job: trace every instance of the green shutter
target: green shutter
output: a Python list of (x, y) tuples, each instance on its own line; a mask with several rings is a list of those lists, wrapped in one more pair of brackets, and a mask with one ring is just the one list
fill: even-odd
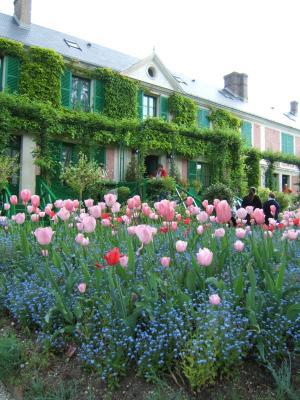
[(199, 109), (198, 112), (198, 125), (199, 127), (208, 128), (210, 127), (210, 122), (208, 118), (209, 114), (209, 110), (201, 109)]
[(140, 120), (143, 120), (143, 103), (144, 93), (142, 89), (141, 88), (138, 92), (138, 115)]
[(189, 160), (188, 163), (188, 181), (191, 182), (195, 180), (197, 180), (197, 162), (192, 160)]
[(241, 134), (244, 141), (247, 147), (251, 147), (252, 145), (252, 124), (249, 122), (243, 121), (241, 130)]
[(106, 165), (106, 148), (104, 147), (93, 147), (91, 148), (90, 149), (90, 159), (96, 161), (98, 165), (105, 167)]
[(103, 112), (104, 108), (104, 85), (102, 81), (98, 80), (94, 80), (94, 112)]
[(292, 135), (285, 133), (282, 132), (281, 137), (281, 151), (286, 154), (294, 154), (294, 139)]
[(20, 65), (20, 59), (16, 57), (9, 56), (5, 56), (5, 91), (9, 92), (10, 93), (17, 93), (19, 90)]
[(71, 108), (71, 96), (72, 78), (72, 74), (70, 70), (65, 69), (63, 74), (61, 78), (61, 103), (64, 107)]
[(162, 96), (160, 96), (160, 117), (167, 121), (168, 119), (168, 105), (169, 101), (168, 97)]

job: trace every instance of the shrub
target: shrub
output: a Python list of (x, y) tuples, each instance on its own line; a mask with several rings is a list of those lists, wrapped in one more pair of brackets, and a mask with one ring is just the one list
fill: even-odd
[[(273, 191), (274, 194), (276, 199), (280, 206), (280, 211), (284, 211), (285, 210), (292, 204), (293, 200), (292, 196), (278, 191)], [(268, 196), (271, 191), (269, 188), (259, 188), (258, 190), (258, 194), (262, 202), (262, 205), (268, 198)]]
[(126, 202), (130, 195), (130, 188), (125, 186), (121, 186), (117, 188), (118, 200), (121, 204), (122, 203)]
[(1, 379), (8, 380), (14, 378), (16, 373), (22, 362), (23, 358), (23, 346), (21, 342), (16, 337), (12, 336), (5, 336), (0, 338), (0, 375)]
[(203, 194), (203, 199), (207, 199), (210, 203), (212, 203), (214, 199), (225, 200), (230, 204), (232, 204), (233, 200), (233, 194), (230, 188), (221, 182), (213, 184), (207, 188)]
[(167, 177), (163, 178), (153, 178), (148, 180), (147, 185), (147, 197), (151, 200), (155, 201), (161, 198), (165, 198), (174, 193), (176, 188), (176, 182), (174, 178), (170, 177)]
[(131, 159), (128, 165), (125, 178), (127, 182), (133, 182), (138, 180), (138, 161), (136, 156), (134, 155), (132, 155)]

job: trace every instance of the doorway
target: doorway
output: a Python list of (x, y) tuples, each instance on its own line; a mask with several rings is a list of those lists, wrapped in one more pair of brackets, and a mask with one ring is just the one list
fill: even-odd
[(145, 169), (146, 167), (145, 173), (145, 177), (154, 177), (156, 176), (156, 172), (157, 170), (159, 157), (154, 155), (149, 155), (145, 157)]
[(290, 181), (289, 177), (290, 179), (289, 175), (282, 175), (282, 191), (285, 187), (286, 184), (288, 189), (290, 185)]

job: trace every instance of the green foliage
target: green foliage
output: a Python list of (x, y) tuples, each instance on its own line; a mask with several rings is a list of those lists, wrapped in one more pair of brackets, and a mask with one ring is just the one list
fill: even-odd
[(12, 175), (16, 174), (19, 168), (18, 163), (18, 156), (12, 157), (7, 156), (0, 153), (0, 193), (8, 184), (9, 180)]
[(8, 55), (22, 58), (23, 57), (24, 47), (23, 43), (18, 42), (13, 40), (4, 38), (0, 38), (0, 56), (2, 57), (6, 55)]
[(59, 107), (61, 102), (61, 75), (63, 71), (64, 65), (62, 56), (52, 50), (35, 47), (30, 47), (26, 53), (21, 67), (20, 88), (20, 93), (26, 95), (31, 100), (37, 100), (46, 103), (51, 103), (54, 107)]
[(173, 117), (173, 122), (178, 125), (182, 126), (191, 127), (196, 125), (197, 106), (194, 100), (188, 98), (174, 92), (169, 98), (169, 110)]
[(128, 165), (126, 172), (126, 178), (125, 176), (126, 181), (130, 182), (134, 182), (138, 180), (138, 161), (136, 156), (134, 155), (132, 155), (131, 159)]
[(175, 157), (173, 154), (171, 157), (170, 163), (170, 167), (169, 176), (175, 179), (177, 183), (180, 179), (180, 173), (176, 164)]
[(245, 165), (245, 171), (247, 183), (248, 188), (249, 187), (258, 187), (260, 183), (260, 161), (261, 157), (259, 151), (253, 148), (246, 150)]
[(125, 186), (121, 186), (117, 188), (118, 202), (123, 203), (127, 201), (127, 200), (130, 196), (130, 188)]
[(224, 184), (219, 182), (219, 183), (212, 184), (212, 185), (207, 188), (203, 194), (203, 199), (207, 199), (208, 200), (210, 204), (212, 204), (214, 199), (225, 200), (230, 204), (232, 204), (233, 198), (233, 193), (229, 187)]
[(90, 187), (100, 183), (104, 180), (105, 174), (95, 161), (88, 161), (87, 156), (82, 153), (79, 153), (79, 159), (78, 164), (70, 164), (69, 166), (65, 167), (61, 174), (60, 179), (66, 182), (68, 186), (78, 193), (80, 201), (82, 200), (82, 196), (84, 191)]
[(163, 178), (152, 178), (147, 181), (147, 197), (152, 200), (155, 201), (159, 200), (161, 197), (165, 198), (174, 193), (176, 188), (176, 182), (174, 178), (170, 177), (167, 177)]
[(14, 378), (23, 360), (23, 346), (20, 340), (19, 340), (14, 336), (4, 336), (0, 338), (0, 376), (2, 380), (8, 381)]
[(108, 117), (114, 119), (133, 119), (138, 117), (137, 113), (138, 109), (137, 104), (137, 98), (138, 86), (136, 82), (110, 69), (104, 68), (98, 68), (93, 73), (94, 77), (98, 78), (104, 82), (104, 114)]
[(228, 111), (223, 109), (212, 109), (208, 118), (212, 123), (214, 128), (229, 129), (231, 129), (237, 131), (241, 128), (241, 120)]
[[(274, 194), (277, 202), (279, 203), (280, 207), (280, 211), (283, 211), (289, 208), (293, 200), (293, 196), (277, 191), (273, 191)], [(261, 186), (258, 190), (258, 194), (262, 202), (263, 203), (268, 200), (268, 196), (271, 191), (269, 188), (261, 188)]]

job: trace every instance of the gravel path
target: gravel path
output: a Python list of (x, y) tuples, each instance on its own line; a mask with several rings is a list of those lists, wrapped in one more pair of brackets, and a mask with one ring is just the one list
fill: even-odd
[(0, 400), (12, 400), (10, 396), (8, 396), (7, 392), (1, 382), (0, 383)]

